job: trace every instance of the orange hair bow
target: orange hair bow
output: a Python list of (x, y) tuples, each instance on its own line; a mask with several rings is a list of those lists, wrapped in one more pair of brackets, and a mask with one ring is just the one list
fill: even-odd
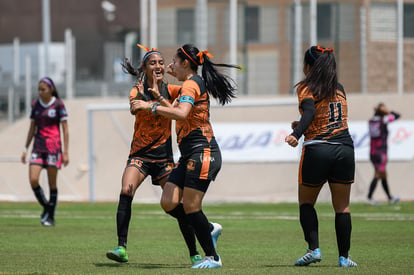
[(138, 43), (137, 42), (137, 46), (142, 49), (148, 52), (151, 51), (155, 51), (160, 52), (155, 48), (153, 48), (149, 49), (149, 48), (142, 45)]
[(206, 50), (204, 51), (198, 51), (200, 52), (196, 55), (199, 57), (200, 64), (203, 64), (203, 56), (204, 54), (210, 58), (211, 58), (214, 56), (212, 55), (207, 51)]
[(332, 48), (324, 48), (320, 46), (317, 46), (317, 50), (321, 51), (322, 53), (322, 55), (325, 51), (329, 52), (333, 52), (335, 50)]

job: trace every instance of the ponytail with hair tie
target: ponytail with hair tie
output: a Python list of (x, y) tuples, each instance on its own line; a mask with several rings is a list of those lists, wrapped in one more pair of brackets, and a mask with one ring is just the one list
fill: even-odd
[(335, 50), (332, 48), (324, 48), (320, 46), (317, 46), (317, 50), (321, 51), (322, 53), (322, 55), (325, 51), (328, 52), (332, 52)]
[(199, 57), (200, 65), (203, 64), (204, 60), (204, 55), (209, 56), (207, 57), (211, 58), (214, 56), (206, 50), (202, 51), (199, 51), (199, 54), (198, 52), (197, 57)]

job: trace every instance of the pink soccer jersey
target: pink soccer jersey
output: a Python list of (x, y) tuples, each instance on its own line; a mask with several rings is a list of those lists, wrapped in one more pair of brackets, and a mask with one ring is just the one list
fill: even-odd
[(30, 117), (30, 119), (34, 121), (36, 126), (36, 130), (33, 148), (33, 152), (56, 153), (62, 152), (61, 151), (62, 144), (60, 134), (60, 122), (68, 118), (67, 112), (63, 103), (60, 99), (53, 97), (51, 101), (47, 104), (43, 103), (40, 98), (34, 101), (32, 105), (32, 111)]

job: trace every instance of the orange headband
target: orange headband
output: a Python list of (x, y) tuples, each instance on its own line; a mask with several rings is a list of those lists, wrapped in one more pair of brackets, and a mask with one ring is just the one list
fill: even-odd
[(138, 43), (137, 46), (144, 50), (148, 52), (150, 51), (154, 51), (159, 52), (156, 48), (153, 48), (149, 49), (149, 48), (142, 45)]
[(320, 46), (317, 46), (317, 50), (321, 51), (322, 53), (322, 55), (325, 51), (329, 52), (333, 52), (335, 50), (332, 48), (324, 48)]
[(200, 64), (203, 64), (204, 60), (203, 61), (203, 56), (204, 54), (208, 56), (210, 58), (214, 57), (209, 53), (209, 52), (205, 50), (206, 51), (201, 51), (197, 54), (198, 58), (199, 56)]

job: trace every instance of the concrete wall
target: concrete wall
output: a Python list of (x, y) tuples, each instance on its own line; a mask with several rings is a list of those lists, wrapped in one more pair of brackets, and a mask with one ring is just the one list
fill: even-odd
[[(297, 175), (298, 163), (294, 162), (278, 163), (250, 163), (246, 164), (224, 163), (216, 182), (212, 184), (205, 198), (206, 203), (221, 202), (294, 202), (297, 198)], [(94, 131), (95, 167), (95, 197), (96, 201), (118, 201), (122, 174), (129, 151), (129, 145), (132, 135), (134, 118), (126, 111), (102, 111), (94, 114), (95, 127)], [(115, 103), (127, 104), (127, 100), (120, 98), (110, 98), (102, 99), (90, 98), (65, 101), (69, 114), (70, 148), (70, 165), (60, 170), (58, 177), (59, 199), (63, 201), (89, 201), (89, 183), (87, 105)], [(28, 166), (20, 163), (21, 152), (25, 141), (29, 125), (29, 119), (25, 118), (0, 131), (0, 201), (35, 201), (28, 180)], [(213, 108), (211, 114), (212, 122), (287, 122), (299, 118), (296, 104), (274, 107), (235, 107)], [(389, 108), (401, 112), (403, 119), (414, 119), (413, 103), (414, 94), (401, 96), (393, 95), (349, 95), (349, 120), (366, 120), (372, 115), (374, 106), (380, 101), (385, 102)], [(389, 162), (388, 167), (388, 174), (391, 192), (403, 200), (414, 200), (414, 186), (410, 183), (414, 178), (414, 159), (409, 162)], [(356, 180), (352, 192), (352, 201), (365, 201), (369, 184), (373, 175), (373, 168), (369, 162), (357, 162), (356, 171)], [(153, 187), (147, 179), (138, 190), (134, 202), (158, 202), (161, 191), (159, 187)], [(325, 185), (320, 196), (320, 201), (330, 201), (329, 188)], [(385, 195), (379, 185), (374, 197), (379, 200), (385, 200)], [(42, 172), (41, 183), (47, 191), (46, 173)], [(239, 98), (234, 102), (252, 101), (257, 99)], [(295, 102), (294, 97), (280, 99)], [(260, 98), (272, 100), (277, 98)]]

